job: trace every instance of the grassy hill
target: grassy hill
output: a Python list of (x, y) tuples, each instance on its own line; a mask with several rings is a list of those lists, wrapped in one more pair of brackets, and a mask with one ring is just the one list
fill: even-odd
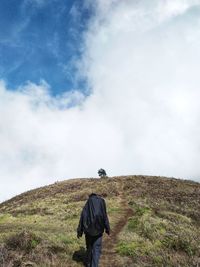
[(105, 179), (76, 179), (60, 182), (44, 187), (29, 191), (0, 204), (0, 266), (36, 266), (45, 267), (49, 266), (64, 267), (74, 267), (83, 266), (82, 261), (84, 254), (84, 238), (76, 239), (76, 230), (81, 210), (90, 193), (95, 192), (101, 195), (105, 198), (112, 231), (111, 237), (104, 237), (104, 246), (100, 267), (163, 266), (197, 266), (200, 261), (200, 184), (195, 182), (162, 177), (144, 176), (125, 176)]

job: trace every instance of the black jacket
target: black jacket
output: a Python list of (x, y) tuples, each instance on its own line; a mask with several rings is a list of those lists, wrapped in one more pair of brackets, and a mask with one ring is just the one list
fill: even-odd
[(92, 236), (96, 236), (103, 233), (104, 229), (108, 235), (110, 232), (110, 227), (108, 218), (106, 210), (106, 204), (104, 199), (99, 196), (95, 194), (91, 194), (84, 207), (82, 211), (77, 231), (78, 236), (82, 236), (83, 232)]

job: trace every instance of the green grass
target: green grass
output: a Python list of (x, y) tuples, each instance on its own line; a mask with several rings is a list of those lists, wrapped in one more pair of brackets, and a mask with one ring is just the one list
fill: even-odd
[[(92, 179), (93, 180), (80, 181), (82, 186), (78, 191), (74, 182), (69, 181), (54, 186), (59, 190), (57, 190), (51, 185), (48, 193), (46, 188), (39, 189), (37, 198), (31, 191), (30, 194), (24, 196), (18, 201), (15, 199), (10, 203), (1, 206), (0, 225), (0, 242), (3, 244), (9, 244), (8, 240), (15, 240), (25, 231), (41, 239), (40, 244), (37, 243), (37, 240), (30, 240), (31, 248), (31, 253), (29, 253), (22, 251), (11, 249), (13, 252), (13, 259), (19, 256), (20, 258), (20, 253), (24, 253), (23, 260), (29, 259), (37, 263), (37, 265), (41, 264), (41, 258), (44, 265), (48, 266), (49, 262), (55, 266), (79, 266), (81, 264), (72, 260), (74, 252), (80, 250), (81, 247), (85, 246), (84, 242), (84, 238), (77, 239), (76, 234), (80, 213), (89, 194), (94, 190), (105, 196), (109, 194), (110, 198), (106, 198), (108, 213), (110, 217), (111, 226), (114, 226), (120, 212), (120, 200), (115, 196), (116, 192), (116, 187), (112, 185), (113, 198), (112, 196), (106, 182), (99, 181)], [(66, 192), (62, 192), (64, 186)], [(45, 255), (51, 255), (48, 257)]]
[[(134, 216), (130, 218), (126, 226), (120, 234), (120, 238), (117, 247), (117, 251), (122, 255), (131, 257), (137, 266), (192, 266), (198, 263), (200, 259), (200, 232), (199, 221), (193, 218), (197, 218), (198, 209), (196, 209), (199, 205), (199, 197), (191, 199), (192, 194), (191, 185), (188, 189), (188, 184), (184, 184), (181, 180), (181, 189), (177, 190), (180, 186), (178, 181), (176, 181), (177, 187), (176, 186), (177, 194), (173, 191), (173, 198), (163, 187), (159, 192), (152, 182), (150, 190), (143, 188), (142, 195), (138, 197), (133, 194), (128, 194), (129, 205), (134, 211)], [(131, 192), (134, 187), (130, 184), (127, 189)], [(180, 193), (185, 196), (183, 199), (177, 198)], [(191, 200), (197, 204), (194, 206), (189, 205)], [(166, 182), (166, 190), (168, 185), (167, 180), (163, 180)], [(185, 191), (189, 194), (187, 199)], [(169, 189), (175, 191), (173, 187)], [(196, 183), (195, 185), (199, 187)], [(185, 204), (183, 205), (183, 200)]]
[[(83, 238), (77, 239), (76, 230), (82, 208), (89, 194), (95, 192), (101, 194), (105, 199), (112, 229), (124, 214), (124, 207), (121, 201), (122, 196), (133, 211), (133, 216), (129, 218), (126, 225), (119, 234), (116, 246), (117, 258), (119, 260), (118, 267), (125, 267), (125, 260), (128, 256), (132, 262), (132, 266), (157, 266), (195, 266), (200, 260), (200, 185), (197, 183), (169, 178), (145, 176), (129, 176), (125, 177), (117, 177), (106, 179), (76, 179), (56, 183), (52, 185), (27, 192), (4, 203), (0, 204), (0, 248), (4, 253), (8, 265), (17, 261), (24, 263), (30, 261), (41, 267), (51, 266), (76, 267), (83, 265), (72, 258), (75, 251), (79, 251), (85, 246)], [(22, 245), (21, 250), (19, 244), (16, 248), (9, 245), (9, 240), (19, 240)], [(30, 248), (23, 250), (23, 246)]]

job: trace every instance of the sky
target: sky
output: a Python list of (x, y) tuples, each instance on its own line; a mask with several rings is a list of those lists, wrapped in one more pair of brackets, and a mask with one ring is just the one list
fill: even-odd
[(75, 79), (73, 72), (74, 72), (72, 64), (80, 55), (81, 51), (81, 44), (82, 34), (84, 30), (91, 13), (87, 7), (83, 7), (82, 1), (62, 0), (8, 0), (2, 0), (0, 4), (0, 23), (1, 27), (0, 36), (0, 49), (1, 63), (0, 74), (7, 84), (12, 90), (16, 90), (19, 86), (23, 85), (28, 81), (38, 84), (43, 79), (52, 86), (51, 94), (54, 95), (73, 89), (81, 88), (83, 90), (82, 81)]
[(109, 176), (135, 174), (166, 176), (200, 181), (200, 167), (199, 163), (200, 153), (200, 77), (199, 73), (200, 61), (200, 0), (123, 0), (64, 0), (1, 0), (0, 5), (0, 173), (0, 202), (24, 191), (61, 180), (79, 177), (97, 177), (98, 168), (104, 168)]

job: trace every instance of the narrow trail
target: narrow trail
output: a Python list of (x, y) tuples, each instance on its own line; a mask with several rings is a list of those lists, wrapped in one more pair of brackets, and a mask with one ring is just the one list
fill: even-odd
[(121, 207), (124, 209), (122, 214), (113, 229), (111, 229), (111, 233), (110, 236), (105, 236), (103, 240), (103, 244), (102, 253), (99, 266), (102, 267), (119, 267), (119, 264), (117, 260), (118, 255), (116, 251), (116, 247), (118, 240), (118, 236), (122, 230), (125, 225), (126, 225), (129, 218), (133, 216), (133, 211), (129, 206), (126, 200), (124, 193), (121, 191), (120, 197), (121, 199)]

